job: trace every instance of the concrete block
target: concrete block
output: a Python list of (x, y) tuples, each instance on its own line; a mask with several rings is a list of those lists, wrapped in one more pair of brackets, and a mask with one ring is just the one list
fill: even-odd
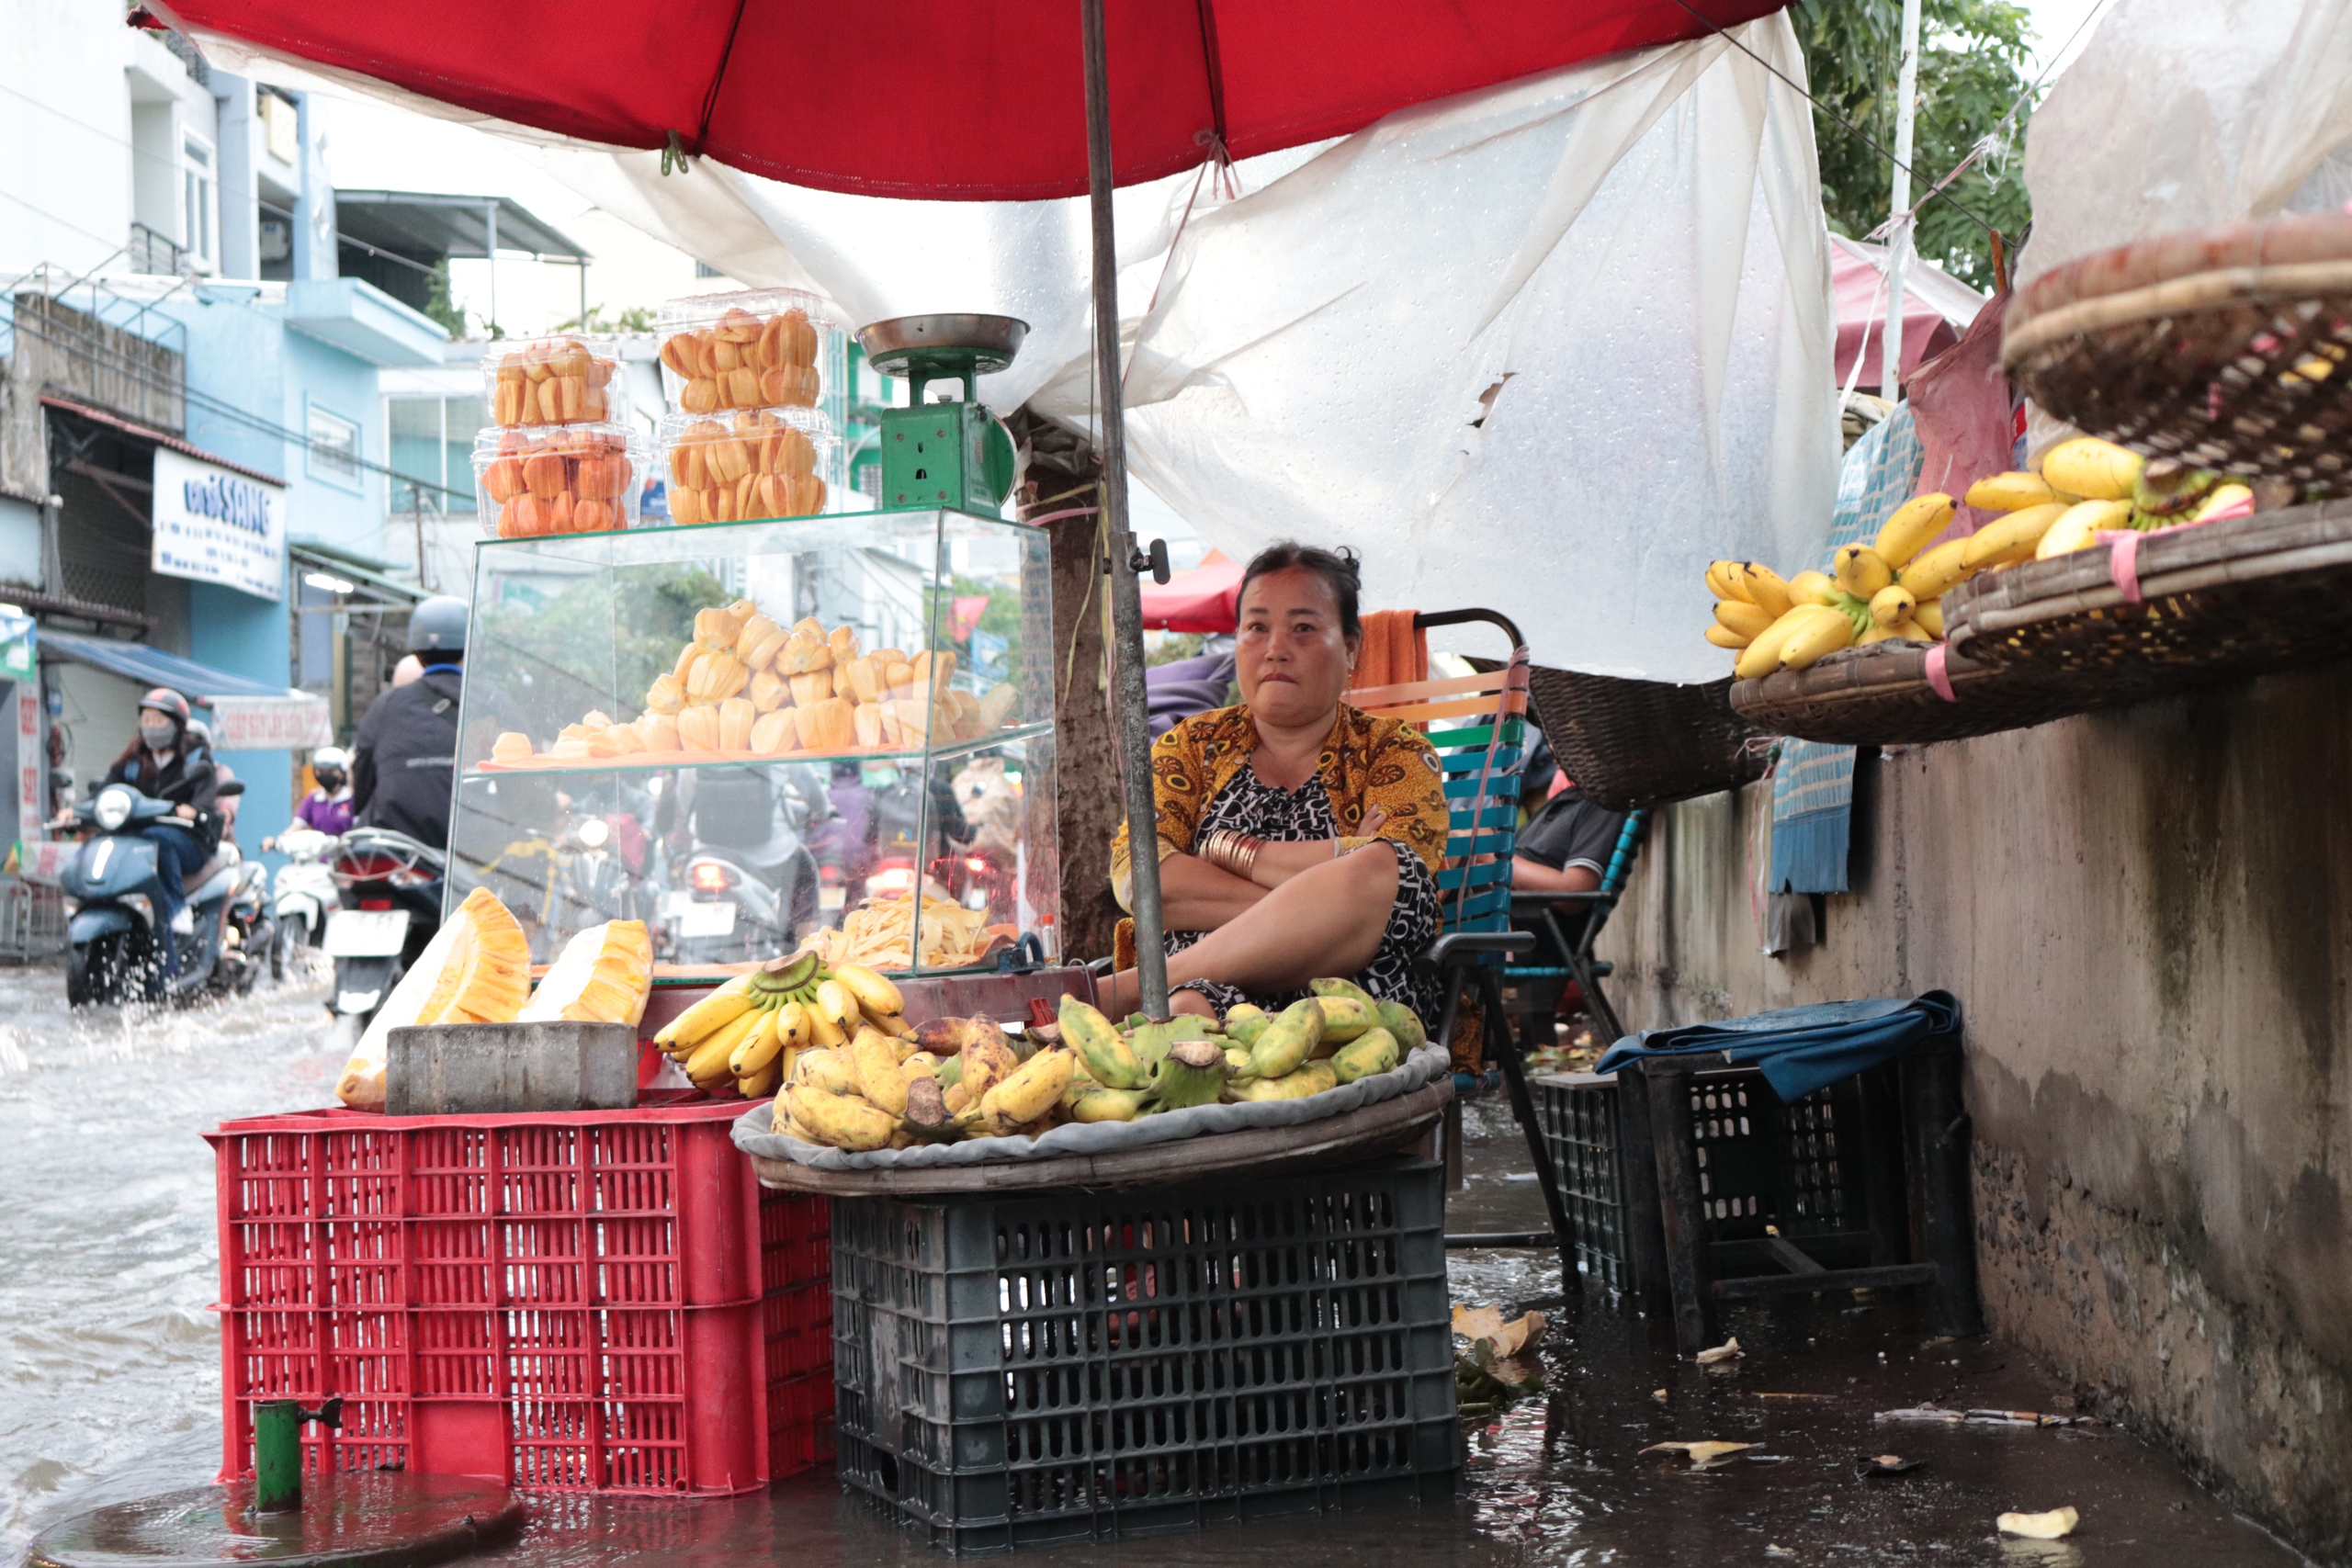
[(637, 1104), (638, 1039), (631, 1024), (555, 1021), (450, 1025), (391, 1029), (388, 1037), (387, 1113), (391, 1115), (469, 1114), (629, 1109)]

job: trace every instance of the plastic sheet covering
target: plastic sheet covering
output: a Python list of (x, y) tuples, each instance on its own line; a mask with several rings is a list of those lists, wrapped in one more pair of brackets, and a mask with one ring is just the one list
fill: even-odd
[(1040, 1160), (1073, 1155), (1099, 1155), (1144, 1147), (1210, 1134), (1306, 1124), (1350, 1112), (1418, 1090), (1452, 1069), (1445, 1052), (1425, 1044), (1395, 1069), (1301, 1100), (1204, 1106), (1154, 1114), (1132, 1122), (1069, 1123), (1035, 1137), (989, 1138), (857, 1154), (809, 1143), (773, 1131), (770, 1105), (754, 1106), (733, 1124), (735, 1145), (751, 1155), (831, 1170), (899, 1169)]
[[(1697, 682), (1719, 675), (1717, 652), (1697, 635), (1710, 616), (1703, 563), (1725, 555), (1784, 563), (1818, 558), (1826, 539), (1838, 462), (1828, 259), (1808, 106), (1720, 36), (1598, 60), (1401, 111), (1343, 141), (1242, 161), (1238, 200), (1187, 175), (1123, 188), (1116, 197), (1132, 468), (1204, 536), (1238, 560), (1276, 536), (1354, 545), (1366, 557), (1366, 608), (1493, 607), (1517, 621), (1545, 664), (1632, 677)], [(984, 400), (1091, 425), (1085, 202), (958, 203), (859, 197), (788, 186), (706, 163), (665, 178), (656, 154), (594, 148), (449, 109), (351, 76), (259, 63), (228, 40), (204, 39), (232, 68), (364, 92), (515, 137), (558, 178), (612, 213), (750, 284), (813, 287), (855, 322), (926, 310), (1001, 310), (1033, 325), (1019, 363), (981, 384)], [(1804, 71), (1791, 25), (1779, 14), (1730, 30), (1795, 81)]]
[(2035, 215), (2034, 231), (2018, 262), (2018, 288), (2073, 259), (2152, 237), (2267, 218), (2283, 211), (2335, 212), (2352, 197), (2352, 0), (2118, 0), (2033, 116), (2028, 130), (2025, 173)]

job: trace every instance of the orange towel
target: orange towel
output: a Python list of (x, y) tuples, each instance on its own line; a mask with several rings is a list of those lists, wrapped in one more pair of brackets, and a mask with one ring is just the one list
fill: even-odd
[(1350, 690), (1422, 682), (1430, 678), (1426, 631), (1414, 627), (1415, 611), (1374, 612), (1362, 617), (1363, 641)]

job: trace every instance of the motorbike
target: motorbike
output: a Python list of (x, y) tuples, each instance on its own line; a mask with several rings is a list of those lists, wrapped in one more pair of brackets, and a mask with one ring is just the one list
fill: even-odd
[[(191, 930), (178, 935), (179, 974), (164, 976), (159, 847), (141, 834), (156, 824), (192, 833), (169, 802), (149, 796), (127, 784), (111, 784), (73, 809), (74, 824), (91, 832), (60, 877), (69, 913), (67, 992), (70, 1007), (140, 1000), (157, 1002), (250, 989), (261, 961), (248, 942), (262, 915), (257, 887), (260, 867), (245, 865), (233, 839), (226, 839), (202, 866), (183, 879)], [(243, 784), (233, 780), (220, 786), (222, 797), (242, 794)]]
[(275, 939), (268, 952), (272, 978), (280, 981), (301, 969), (309, 950), (323, 945), (328, 917), (339, 904), (338, 889), (327, 863), (338, 841), (333, 835), (303, 827), (277, 836), (274, 847), (287, 856), (287, 863), (277, 871), (272, 888)]
[(407, 967), (416, 962), (439, 928), (447, 856), (410, 837), (387, 829), (361, 827), (337, 840), (330, 872), (341, 903), (327, 915), (322, 948), (334, 964), (334, 981), (328, 1005), (334, 1017), (330, 1050), (342, 1051), (353, 1047)]
[(701, 777), (680, 883), (663, 896), (661, 911), (671, 953), (680, 964), (712, 964), (756, 960), (791, 951), (820, 918), (820, 869), (806, 840), (813, 786), (804, 789), (785, 773), (746, 769)]

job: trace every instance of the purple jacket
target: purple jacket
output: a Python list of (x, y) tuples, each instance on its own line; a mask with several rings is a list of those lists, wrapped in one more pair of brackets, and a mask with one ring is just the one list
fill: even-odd
[(330, 798), (322, 790), (313, 790), (298, 807), (296, 814), (298, 819), (312, 829), (331, 836), (339, 837), (349, 831), (355, 819), (349, 792)]

